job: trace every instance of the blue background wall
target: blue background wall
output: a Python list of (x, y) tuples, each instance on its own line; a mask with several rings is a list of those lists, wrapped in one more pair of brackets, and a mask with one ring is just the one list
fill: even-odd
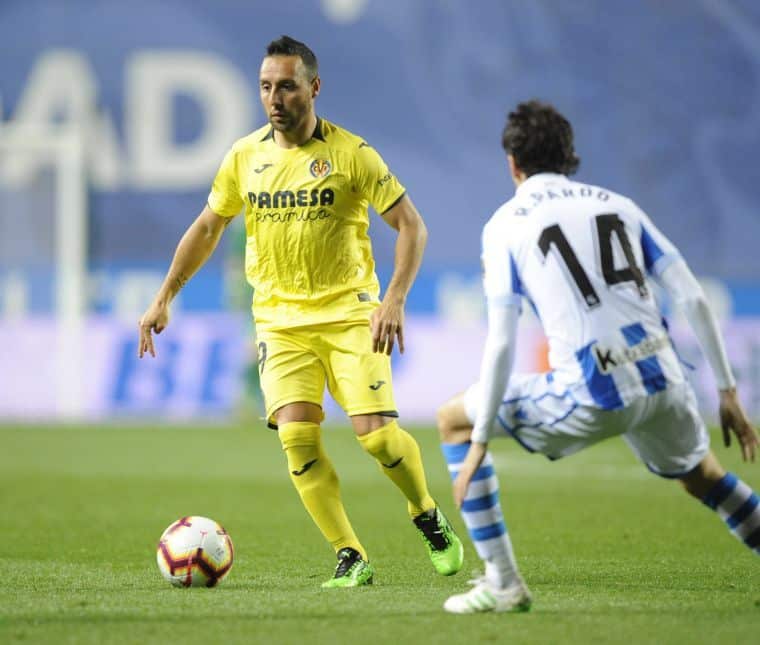
[[(441, 273), (456, 270), (472, 277), (478, 273), (479, 229), (495, 208), (513, 193), (499, 141), (506, 110), (520, 100), (536, 96), (555, 103), (573, 122), (582, 163), (577, 177), (633, 196), (679, 246), (697, 273), (719, 277), (735, 290), (737, 313), (760, 313), (758, 294), (760, 222), (760, 188), (757, 150), (760, 143), (760, 4), (747, 0), (608, 1), (398, 0), (279, 2), (140, 0), (121, 2), (70, 0), (3, 0), (0, 4), (0, 89), (6, 118), (18, 116), (18, 104), (42, 55), (61, 48), (78, 53), (89, 65), (95, 80), (97, 109), (112, 124), (125, 169), (119, 182), (91, 187), (90, 266), (114, 273), (131, 266), (163, 271), (180, 234), (203, 205), (215, 168), (189, 186), (144, 186), (129, 180), (129, 134), (126, 130), (127, 70), (135, 55), (145, 51), (195, 51), (215, 54), (237, 71), (250, 107), (246, 130), (264, 123), (256, 91), (258, 67), (266, 42), (285, 32), (309, 43), (320, 58), (323, 92), (318, 101), (318, 113), (363, 135), (381, 152), (408, 189), (430, 227), (430, 241), (420, 284), (415, 290), (411, 310), (428, 311), (436, 306), (431, 294)], [(203, 108), (180, 91), (172, 100), (172, 136), (176, 147), (192, 144), (205, 130)], [(219, 253), (189, 295), (189, 303), (200, 308), (218, 306), (223, 257)], [(390, 266), (394, 237), (379, 219), (372, 228), (380, 264)], [(231, 140), (217, 140), (217, 164)]]

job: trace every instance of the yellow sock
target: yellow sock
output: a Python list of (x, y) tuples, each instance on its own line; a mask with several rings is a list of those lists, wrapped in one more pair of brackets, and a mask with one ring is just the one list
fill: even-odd
[(279, 426), (278, 434), (287, 458), (291, 479), (313, 521), (336, 552), (345, 547), (350, 547), (356, 550), (367, 560), (367, 554), (350, 525), (341, 500), (338, 477), (322, 446), (320, 425), (310, 422), (290, 422)]
[(374, 457), (379, 463), (382, 470), (406, 496), (410, 516), (414, 517), (435, 507), (435, 503), (428, 491), (419, 446), (412, 436), (399, 427), (398, 423), (394, 420), (382, 427), (358, 438), (364, 450)]

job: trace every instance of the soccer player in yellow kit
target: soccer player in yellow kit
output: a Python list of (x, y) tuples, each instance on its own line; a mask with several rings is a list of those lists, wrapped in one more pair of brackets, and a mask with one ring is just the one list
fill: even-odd
[[(270, 427), (277, 428), (292, 480), (308, 512), (338, 556), (335, 574), (323, 587), (353, 587), (372, 583), (374, 573), (366, 552), (348, 520), (341, 499), (337, 475), (323, 447), (320, 434), (324, 384), (351, 419), (358, 441), (408, 499), (408, 511), (426, 544), (435, 569), (444, 576), (456, 573), (462, 567), (463, 545), (428, 492), (419, 446), (412, 436), (398, 426), (389, 358), (396, 341), (403, 352), (404, 303), (419, 267), (427, 235), (424, 223), (402, 186), (375, 150), (359, 137), (317, 116), (313, 105), (321, 86), (316, 57), (306, 45), (285, 35), (269, 44), (260, 69), (260, 96), (269, 124), (236, 142), (223, 160), (204, 210), (183, 236), (162, 287), (140, 321), (139, 355), (155, 355), (152, 332), (160, 333), (168, 323), (170, 301), (211, 254), (230, 219), (244, 209), (247, 237), (245, 276), (254, 288), (253, 312), (256, 325), (260, 375)], [(398, 233), (393, 276), (381, 300), (368, 233), (370, 204)]]

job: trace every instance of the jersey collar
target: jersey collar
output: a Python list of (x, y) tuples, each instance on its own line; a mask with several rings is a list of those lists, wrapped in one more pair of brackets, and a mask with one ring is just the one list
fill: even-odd
[[(318, 116), (315, 128), (311, 136), (311, 139), (316, 139), (325, 142), (324, 133), (323, 135), (322, 119)], [(261, 140), (262, 142), (270, 139), (274, 142), (274, 128), (270, 127), (270, 128), (266, 134)]]
[(564, 175), (559, 173), (543, 172), (532, 175), (526, 179), (516, 190), (516, 194), (520, 194), (527, 193), (535, 189), (540, 185), (551, 182), (556, 183), (560, 182), (564, 183), (570, 180)]

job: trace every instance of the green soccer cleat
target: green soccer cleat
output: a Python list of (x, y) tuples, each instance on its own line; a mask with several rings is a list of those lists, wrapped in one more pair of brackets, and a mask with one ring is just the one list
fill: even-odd
[(433, 566), (439, 574), (447, 576), (456, 574), (462, 567), (464, 554), (462, 543), (440, 508), (436, 506), (436, 508), (413, 518), (413, 522), (422, 535), (426, 543)]
[(351, 548), (347, 547), (339, 550), (337, 554), (338, 562), (333, 577), (322, 584), (322, 588), (345, 588), (363, 586), (372, 584), (374, 571), (370, 563), (364, 560), (359, 552)]

